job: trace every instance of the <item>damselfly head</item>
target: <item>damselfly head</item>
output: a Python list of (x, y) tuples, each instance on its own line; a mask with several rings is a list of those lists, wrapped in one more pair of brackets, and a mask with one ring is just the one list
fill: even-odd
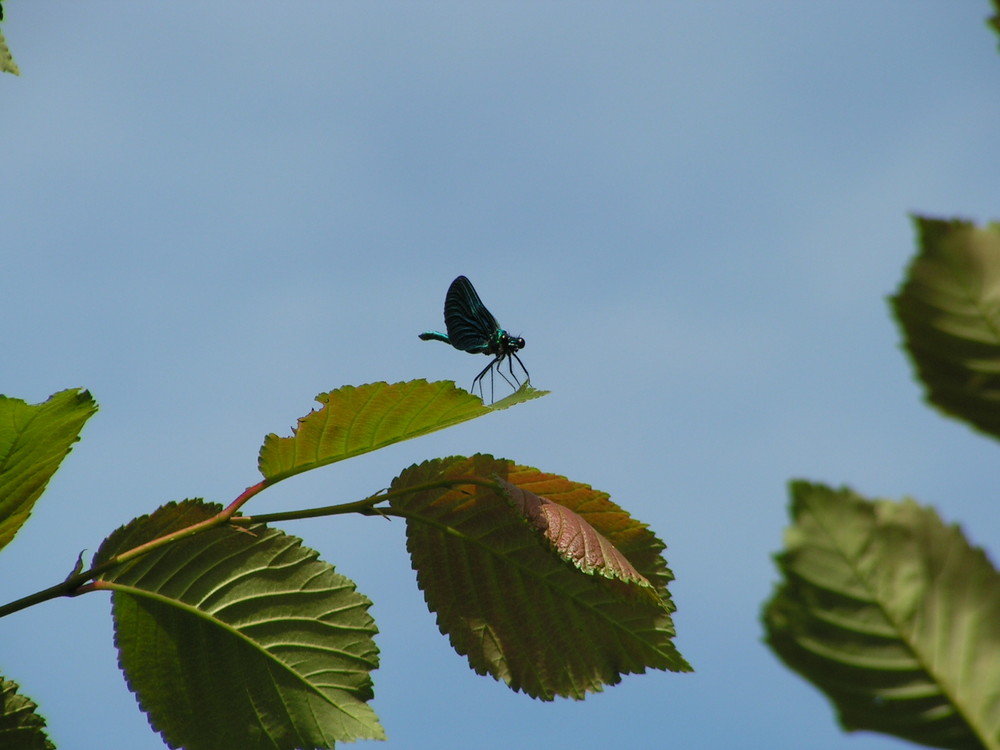
[(499, 330), (494, 352), (486, 352), (492, 354), (497, 354), (501, 353), (505, 355), (509, 353), (513, 353), (525, 347), (525, 340), (520, 337), (513, 337), (503, 330)]

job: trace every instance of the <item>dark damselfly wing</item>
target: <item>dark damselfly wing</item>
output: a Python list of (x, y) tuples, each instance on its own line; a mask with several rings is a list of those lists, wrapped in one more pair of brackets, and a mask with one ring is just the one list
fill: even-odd
[(485, 306), (470, 281), (464, 276), (459, 276), (451, 284), (446, 295), (444, 310), (445, 322), (450, 343), (456, 348), (471, 353), (484, 353), (489, 351), (501, 326)]

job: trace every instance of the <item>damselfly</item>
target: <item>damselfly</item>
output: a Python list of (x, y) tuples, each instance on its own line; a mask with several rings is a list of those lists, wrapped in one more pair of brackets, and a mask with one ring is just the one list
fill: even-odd
[(484, 305), (470, 281), (464, 276), (459, 276), (451, 284), (445, 298), (444, 315), (447, 334), (431, 330), (418, 335), (423, 340), (435, 340), (448, 343), (460, 350), (470, 353), (481, 353), (494, 358), (476, 377), (472, 384), (473, 391), (478, 383), (482, 395), (482, 380), (488, 371), (491, 375), (491, 400), (493, 395), (493, 383), (492, 370), (496, 370), (512, 388), (517, 388), (503, 372), (500, 365), (507, 358), (509, 373), (516, 383), (520, 383), (513, 371), (513, 360), (517, 361), (529, 382), (531, 377), (516, 353), (526, 345), (523, 338), (510, 336), (507, 331), (501, 328), (495, 318)]

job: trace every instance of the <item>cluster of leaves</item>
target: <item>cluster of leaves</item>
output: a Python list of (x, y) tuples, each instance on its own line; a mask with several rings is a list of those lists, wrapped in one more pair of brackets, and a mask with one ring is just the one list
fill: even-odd
[[(485, 455), (437, 459), (404, 469), (386, 492), (340, 505), (250, 517), (241, 510), (253, 496), (285, 478), (545, 395), (528, 387), (492, 407), (447, 383), (415, 382), (342, 388), (317, 397), (322, 406), (302, 419), (291, 437), (267, 436), (259, 454), (262, 479), (225, 507), (196, 500), (170, 503), (121, 527), (104, 540), (90, 565), (50, 588), (0, 607), (0, 617), (54, 597), (111, 591), (115, 639), (124, 676), (150, 721), (171, 747), (324, 748), (345, 740), (385, 737), (369, 704), (378, 656), (369, 600), (301, 541), (269, 525), (279, 521), (348, 513), (401, 516), (407, 523), (407, 546), (420, 586), (441, 630), (472, 667), (538, 699), (578, 698), (647, 668), (690, 671), (675, 645), (663, 542), (601, 492), (562, 477)], [(762, 612), (768, 644), (782, 660), (829, 696), (845, 729), (879, 731), (935, 748), (1000, 750), (1000, 575), (983, 551), (970, 545), (960, 530), (913, 501), (868, 500), (850, 490), (795, 480), (790, 487), (792, 524), (777, 563), (783, 578)], [(920, 251), (892, 304), (929, 403), (994, 438), (1000, 438), (1000, 225), (916, 218)], [(0, 396), (0, 550), (14, 538), (97, 405), (87, 391), (69, 390), (36, 405)], [(44, 719), (14, 682), (0, 678), (0, 747), (50, 750)], [(0, 33), (0, 72), (20, 73)], [(988, 23), (1000, 32), (1000, 0)]]
[[(385, 738), (382, 727), (368, 703), (373, 695), (371, 673), (379, 663), (368, 599), (300, 540), (270, 525), (279, 521), (348, 513), (405, 518), (408, 548), (419, 585), (440, 628), (473, 669), (539, 699), (578, 698), (648, 668), (688, 672), (690, 668), (673, 644), (672, 604), (667, 586), (673, 577), (662, 556), (665, 545), (602, 492), (560, 476), (485, 455), (432, 460), (403, 470), (387, 490), (350, 503), (253, 517), (241, 511), (255, 495), (285, 478), (545, 395), (527, 385), (492, 407), (450, 383), (412, 382), (341, 388), (316, 397), (322, 406), (303, 417), (290, 437), (266, 436), (258, 458), (262, 479), (225, 507), (196, 500), (170, 503), (125, 525), (104, 540), (87, 570), (78, 569), (63, 582), (0, 608), (0, 617), (49, 598), (111, 591), (115, 640), (124, 677), (150, 722), (172, 748), (329, 748), (337, 741)], [(38, 406), (0, 397), (0, 548), (14, 537), (96, 406), (88, 392), (62, 391)], [(52, 747), (34, 705), (5, 680), (0, 715), (0, 739), (16, 736), (15, 747)]]
[[(911, 501), (868, 500), (848, 490), (794, 481), (791, 486), (793, 525), (786, 534), (786, 550), (776, 557), (783, 579), (762, 613), (769, 645), (786, 664), (822, 690), (833, 703), (844, 729), (880, 731), (930, 747), (1000, 750), (1000, 575), (983, 550), (971, 546), (958, 527), (944, 525), (934, 510)], [(943, 220), (917, 216), (915, 221), (919, 250), (898, 293), (890, 300), (910, 358), (930, 404), (993, 438), (1000, 438), (1000, 223), (980, 228), (965, 220)], [(993, 0), (994, 13), (987, 24), (1000, 33), (1000, 0)]]
[[(880, 731), (931, 747), (1000, 749), (1000, 576), (983, 551), (971, 546), (958, 527), (944, 525), (934, 510), (911, 501), (866, 500), (850, 490), (794, 481), (791, 486), (793, 525), (786, 534), (786, 550), (776, 558), (783, 580), (763, 611), (768, 643), (785, 663), (821, 689), (834, 704), (844, 729)], [(993, 437), (1000, 438), (1000, 224), (979, 228), (966, 221), (948, 221), (917, 217), (915, 223), (921, 249), (892, 304), (908, 350), (931, 404)]]

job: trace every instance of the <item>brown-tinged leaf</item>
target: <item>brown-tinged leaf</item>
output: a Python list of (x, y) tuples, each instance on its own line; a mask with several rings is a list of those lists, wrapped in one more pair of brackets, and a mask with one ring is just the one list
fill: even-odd
[[(673, 644), (672, 606), (665, 585), (666, 564), (651, 565), (648, 553), (640, 564), (621, 552), (590, 521), (591, 517), (639, 549), (651, 550), (658, 540), (600, 493), (584, 485), (503, 460), (479, 455), (432, 461), (407, 469), (394, 481), (390, 494), (393, 511), (407, 518), (407, 542), (420, 587), (443, 632), (477, 672), (491, 675), (535, 697), (552, 700), (556, 695), (578, 698), (621, 680), (623, 674), (642, 672), (648, 667), (678, 671), (691, 671)], [(555, 489), (554, 498), (534, 497), (531, 484)], [(556, 509), (559, 497), (574, 498), (577, 508)]]

